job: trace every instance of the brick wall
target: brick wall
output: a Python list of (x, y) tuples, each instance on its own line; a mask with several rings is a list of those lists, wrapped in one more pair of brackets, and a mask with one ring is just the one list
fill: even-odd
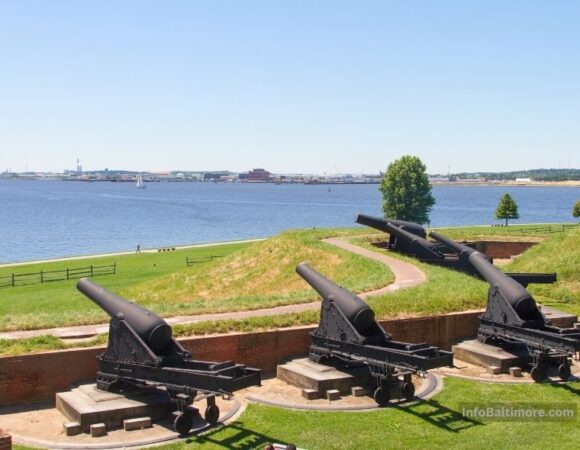
[(537, 242), (515, 242), (493, 241), (478, 241), (476, 245), (477, 250), (497, 259), (507, 259), (521, 254), (531, 247), (537, 244)]
[(12, 448), (12, 440), (10, 435), (0, 429), (0, 450), (11, 450)]
[[(0, 406), (46, 401), (54, 402), (55, 393), (68, 390), (70, 386), (78, 382), (94, 380), (97, 367), (95, 357), (102, 352), (103, 348), (67, 350), (22, 356), (0, 358)], [(289, 329), (254, 333), (234, 333), (226, 335), (188, 338), (179, 341), (196, 359), (212, 361), (231, 360), (264, 370), (266, 372), (274, 372), (277, 364), (289, 358), (306, 354), (309, 346), (309, 333), (314, 327), (298, 327)], [(425, 342), (447, 349), (458, 340), (474, 337), (477, 331), (479, 311), (472, 311), (429, 317), (380, 321), (385, 329), (397, 340), (412, 342)]]

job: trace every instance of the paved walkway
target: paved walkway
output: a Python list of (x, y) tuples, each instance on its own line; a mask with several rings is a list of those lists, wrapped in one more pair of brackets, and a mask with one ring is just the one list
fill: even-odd
[[(330, 238), (323, 241), (327, 243), (359, 255), (381, 262), (390, 268), (395, 277), (394, 283), (379, 289), (358, 294), (362, 298), (377, 296), (403, 288), (414, 286), (424, 282), (427, 278), (422, 271), (412, 264), (355, 245), (348, 242), (343, 238)], [(215, 321), (231, 319), (241, 319), (277, 315), (287, 313), (295, 313), (320, 308), (320, 301), (307, 303), (288, 305), (255, 310), (185, 316), (176, 316), (164, 319), (171, 325), (196, 323), (203, 321)], [(28, 338), (43, 335), (52, 335), (64, 339), (79, 339), (91, 337), (101, 333), (106, 333), (110, 329), (108, 324), (91, 325), (23, 331), (7, 332), (0, 333), (0, 339)]]

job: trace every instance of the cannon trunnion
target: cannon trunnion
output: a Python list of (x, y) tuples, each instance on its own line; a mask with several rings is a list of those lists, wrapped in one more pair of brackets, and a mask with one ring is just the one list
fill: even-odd
[(374, 313), (362, 299), (328, 279), (305, 263), (300, 263), (295, 270), (323, 297), (319, 326), (311, 334), (311, 344), (309, 350), (309, 358), (316, 363), (328, 358), (350, 363), (366, 364), (377, 383), (374, 397), (378, 404), (385, 405), (391, 397), (389, 383), (396, 380), (400, 397), (407, 399), (412, 398), (415, 390), (411, 378), (413, 374), (425, 372), (430, 369), (452, 365), (452, 354), (424, 343), (416, 344), (395, 341), (374, 318)]
[(186, 434), (191, 429), (194, 417), (200, 412), (191, 405), (198, 395), (206, 398), (207, 403), (205, 418), (208, 423), (218, 422), (220, 412), (215, 400), (216, 396), (230, 398), (235, 391), (254, 385), (260, 385), (261, 378), (259, 369), (250, 368), (230, 361), (214, 362), (194, 360), (191, 355), (172, 337), (172, 329), (164, 320), (146, 309), (115, 295), (86, 278), (78, 281), (77, 288), (111, 316), (108, 345), (104, 353), (98, 356), (97, 388), (102, 390), (109, 391), (131, 388), (141, 390), (159, 390), (165, 392), (176, 406), (174, 427), (181, 434)]

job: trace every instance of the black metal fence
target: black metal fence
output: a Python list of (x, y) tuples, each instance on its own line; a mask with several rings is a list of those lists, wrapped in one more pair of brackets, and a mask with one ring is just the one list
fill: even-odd
[(58, 270), (53, 270), (28, 273), (13, 273), (9, 275), (4, 275), (0, 276), (0, 288), (5, 287), (13, 287), (59, 281), (104, 275), (116, 274), (116, 262), (111, 265), (98, 266), (92, 265), (84, 267), (69, 268)]
[(209, 262), (217, 258), (221, 258), (225, 255), (210, 255), (204, 257), (192, 258), (186, 257), (186, 263), (187, 267), (189, 267), (195, 264)]
[(568, 230), (573, 229), (580, 227), (580, 224), (563, 224), (559, 225), (549, 225), (528, 227), (516, 228), (511, 227), (507, 230), (508, 232), (529, 233), (555, 233), (564, 232)]

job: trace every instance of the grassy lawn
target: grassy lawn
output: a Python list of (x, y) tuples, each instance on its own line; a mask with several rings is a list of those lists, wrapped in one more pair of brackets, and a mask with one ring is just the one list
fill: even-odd
[[(116, 288), (103, 282), (116, 277), (101, 277), (98, 281), (130, 298), (139, 297), (140, 301), (167, 316), (182, 307), (197, 312), (248, 309), (284, 304), (319, 298), (294, 272), (294, 265), (303, 259), (349, 288), (358, 291), (386, 283), (392, 276), (382, 265), (332, 247), (319, 241), (322, 237), (352, 234), (352, 229), (324, 230), (292, 231), (231, 253), (225, 258), (204, 265), (198, 269), (178, 267), (172, 272)], [(530, 285), (528, 289), (542, 304), (553, 306), (565, 311), (580, 315), (580, 283), (578, 275), (580, 264), (580, 229), (557, 233), (533, 233), (508, 232), (506, 227), (473, 227), (440, 230), (444, 234), (455, 239), (477, 239), (490, 237), (509, 240), (539, 238), (544, 240), (504, 267), (505, 271), (554, 271), (558, 273), (558, 282), (554, 285)], [(489, 285), (470, 276), (440, 267), (420, 263), (416, 260), (391, 252), (390, 255), (417, 265), (426, 273), (428, 281), (422, 285), (367, 299), (379, 319), (430, 315), (485, 307)], [(236, 320), (210, 321), (174, 326), (175, 335), (179, 337), (240, 331), (255, 331), (318, 323), (319, 311), (306, 312)], [(31, 339), (0, 341), (0, 356), (64, 348), (70, 345), (50, 336)], [(387, 235), (381, 233), (365, 236), (368, 232), (365, 228), (357, 228), (360, 236), (352, 239), (354, 243), (380, 253), (386, 252), (370, 244), (374, 241), (384, 241)], [(105, 316), (91, 303), (79, 294), (73, 293), (85, 311), (91, 307), (104, 322)], [(83, 346), (102, 344), (107, 341), (105, 335), (83, 344)], [(216, 293), (215, 301), (203, 294), (210, 290)], [(234, 298), (228, 292), (235, 292), (240, 295)], [(275, 291), (281, 286), (285, 288), (279, 294)], [(167, 306), (160, 307), (161, 302), (168, 302)], [(2, 296), (11, 288), (0, 291)]]
[[(462, 406), (465, 402), (481, 404), (500, 401), (508, 406), (510, 402), (529, 402), (537, 406), (544, 404), (564, 404), (578, 408), (580, 404), (580, 382), (572, 382), (557, 385), (545, 384), (512, 385), (483, 383), (446, 377), (443, 391), (428, 401), (420, 401), (405, 407), (392, 407), (370, 412), (336, 412), (294, 411), (259, 405), (250, 405), (237, 421), (230, 425), (214, 429), (200, 436), (189, 438), (180, 443), (158, 447), (165, 450), (195, 449), (262, 449), (266, 443), (293, 443), (299, 447), (311, 450), (322, 449), (452, 449), (577, 449), (580, 438), (578, 419), (562, 421), (541, 420), (516, 422), (484, 421), (467, 418), (462, 415)], [(25, 448), (16, 446), (20, 450)]]
[(394, 278), (387, 266), (320, 241), (327, 237), (342, 236), (365, 232), (360, 229), (323, 229), (318, 230), (295, 230), (285, 232), (273, 238), (258, 243), (230, 255), (222, 260), (207, 265), (203, 271), (181, 270), (166, 276), (132, 286), (121, 292), (163, 315), (179, 313), (195, 314), (199, 313), (247, 310), (306, 302), (318, 299), (317, 295), (295, 272), (296, 265), (305, 260), (325, 274), (354, 292), (362, 292), (387, 285)]
[[(73, 324), (83, 324), (104, 322), (108, 321), (108, 316), (89, 300), (76, 290), (76, 279), (24, 286), (0, 288), (0, 331), (55, 327)], [(248, 243), (233, 244), (185, 249), (161, 253), (146, 253), (98, 257), (87, 259), (59, 261), (47, 263), (35, 263), (27, 265), (0, 267), (0, 276), (22, 273), (55, 270), (93, 265), (107, 265), (117, 262), (117, 275), (106, 275), (93, 278), (96, 282), (115, 292), (120, 292), (129, 286), (160, 277), (184, 269), (186, 257), (197, 258), (213, 255), (226, 255), (252, 245)], [(203, 263), (186, 269), (192, 272), (202, 270)]]
[[(67, 261), (0, 268), (0, 275), (45, 270), (57, 270), (62, 268), (117, 263), (117, 274), (95, 277), (95, 281), (120, 295), (144, 305), (162, 316), (245, 310), (312, 301), (317, 297), (304, 281), (294, 273), (296, 264), (306, 260), (352, 290), (359, 292), (386, 285), (394, 278), (384, 265), (319, 241), (324, 237), (350, 234), (365, 231), (342, 229), (289, 231), (271, 239), (253, 244), (237, 244), (195, 248), (166, 253), (146, 253), (73, 261)], [(34, 285), (0, 288), (0, 331), (46, 328), (108, 322), (108, 316), (75, 289), (76, 279)], [(199, 258), (210, 255), (220, 255), (225, 257), (190, 267), (185, 267), (185, 257)]]

